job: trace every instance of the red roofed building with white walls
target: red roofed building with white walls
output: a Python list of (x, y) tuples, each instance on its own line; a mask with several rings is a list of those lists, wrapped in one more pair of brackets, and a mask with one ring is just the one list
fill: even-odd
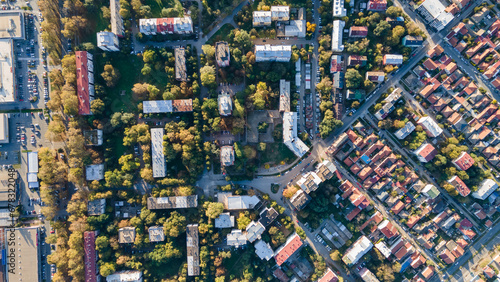
[(280, 266), (287, 260), (303, 245), (302, 241), (298, 235), (296, 234), (292, 234), (287, 240), (285, 244), (278, 249), (277, 249), (275, 253), (275, 257), (276, 263)]
[(78, 104), (78, 115), (91, 115), (92, 113), (90, 107), (91, 102), (94, 100), (94, 82), (93, 55), (85, 51), (75, 51), (76, 63), (77, 88)]

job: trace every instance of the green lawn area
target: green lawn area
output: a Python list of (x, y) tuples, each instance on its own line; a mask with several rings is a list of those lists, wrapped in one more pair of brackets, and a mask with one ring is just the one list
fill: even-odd
[(206, 44), (213, 45), (217, 42), (220, 41), (227, 41), (226, 38), (228, 37), (226, 37), (230, 32), (230, 31), (234, 29), (234, 27), (230, 24), (224, 24), (207, 42)]
[(112, 100), (111, 109), (111, 113), (123, 111), (126, 112), (137, 112), (137, 102), (133, 99), (131, 90), (134, 84), (140, 81), (141, 76), (140, 71), (143, 67), (143, 63), (141, 59), (134, 55), (124, 55), (122, 54), (110, 60), (115, 69), (119, 70), (121, 77), (116, 87), (108, 90), (108, 97)]
[(88, 13), (88, 19), (89, 27), (87, 31), (87, 34), (80, 43), (86, 42), (90, 42), (94, 44), (95, 45), (97, 45), (97, 42), (96, 33), (102, 31), (106, 30), (110, 24), (109, 20), (104, 19), (102, 11), (99, 8), (97, 11), (92, 13)]
[(157, 18), (161, 17), (161, 12), (163, 8), (174, 8), (177, 4), (177, 6), (182, 5), (178, 0), (146, 0), (142, 3), (151, 7), (151, 10), (152, 18)]
[[(116, 87), (111, 89), (107, 88), (106, 91), (106, 113), (111, 115), (116, 112), (125, 112), (138, 113), (137, 108), (138, 102), (133, 99), (131, 89), (135, 83), (140, 82), (140, 71), (143, 66), (143, 63), (141, 59), (134, 55), (126, 55), (119, 53), (110, 56), (109, 60), (116, 70), (120, 71), (121, 77)], [(110, 138), (114, 148), (113, 151), (116, 156), (122, 156), (127, 148), (123, 144), (123, 133), (119, 134), (110, 134)], [(107, 58), (100, 58), (96, 61), (101, 64), (95, 67), (99, 76), (103, 69)]]
[(290, 163), (296, 159), (296, 157), (293, 152), (288, 149), (283, 143), (267, 143), (266, 151), (260, 154), (260, 160), (262, 165), (267, 163), (271, 163), (280, 166), (281, 162)]

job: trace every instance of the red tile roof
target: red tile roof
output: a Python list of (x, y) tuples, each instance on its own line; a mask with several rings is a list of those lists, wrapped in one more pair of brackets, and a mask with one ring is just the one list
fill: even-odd
[(457, 258), (461, 257), (464, 253), (464, 251), (462, 247), (457, 244), (455, 248), (451, 251), (453, 255)]
[(357, 207), (351, 211), (346, 217), (347, 220), (350, 221), (355, 217), (361, 212), (361, 209), (358, 207)]
[(458, 229), (466, 236), (470, 239), (472, 240), (476, 235), (476, 234), (473, 230), (469, 229), (465, 229), (461, 227)]
[(405, 256), (408, 254), (408, 249), (404, 246), (402, 247), (394, 254), (397, 259), (400, 260)]
[(352, 37), (366, 37), (368, 33), (368, 27), (366, 26), (351, 26), (349, 33), (349, 36)]
[(455, 260), (456, 259), (454, 255), (447, 249), (443, 250), (439, 256), (444, 262), (448, 264), (452, 264)]
[(470, 155), (466, 152), (462, 152), (462, 153), (459, 157), (454, 160), (453, 159), (453, 164), (459, 169), (463, 171), (464, 171), (470, 168), (475, 162)]
[(486, 266), (483, 270), (484, 275), (489, 279), (491, 279), (495, 277), (496, 275), (495, 271), (490, 267), (488, 266)]
[(496, 79), (491, 82), (494, 87), (500, 90), (500, 77), (497, 77)]
[(424, 60), (423, 66), (428, 70), (433, 70), (437, 69), (438, 65), (430, 58), (428, 58), (425, 62)]
[(403, 201), (402, 203), (399, 199), (398, 201), (391, 209), (392, 212), (397, 215), (398, 214), (399, 214), (404, 207)]
[(425, 98), (427, 98), (434, 90), (434, 88), (432, 84), (429, 84), (423, 88), (420, 92), (421, 95)]
[(329, 268), (327, 268), (327, 270), (324, 274), (317, 282), (337, 282), (338, 280), (338, 278), (336, 274)]
[(465, 229), (469, 229), (473, 227), (472, 223), (466, 218), (464, 219), (460, 222), (461, 227)]
[(435, 46), (435, 47), (427, 52), (427, 55), (430, 57), (438, 56), (441, 55), (444, 50), (442, 46), (438, 45)]
[(455, 188), (459, 193), (461, 196), (465, 197), (469, 195), (471, 191), (470, 190), (466, 184), (457, 176), (456, 175), (452, 177), (448, 182), (455, 187)]
[(97, 231), (84, 231), (84, 259), (85, 277), (85, 281), (97, 281), (98, 272), (97, 263), (98, 258), (97, 255), (95, 242), (97, 235)]
[(457, 246), (458, 244), (461, 248), (465, 248), (468, 244), (467, 241), (466, 241), (462, 238), (460, 238), (456, 240)]
[(467, 43), (463, 41), (460, 41), (455, 47), (456, 50), (461, 53), (467, 46)]
[(291, 256), (303, 245), (302, 241), (298, 235), (294, 234), (292, 238), (289, 238), (285, 244), (277, 250), (275, 257), (276, 263), (280, 266)]
[(433, 266), (429, 266), (425, 268), (421, 273), (422, 277), (423, 277), (428, 280), (433, 276), (434, 272), (434, 268)]
[(91, 54), (87, 53), (87, 51), (75, 51), (76, 67), (77, 88), (78, 104), (78, 111), (79, 115), (91, 115), (90, 105), (91, 99), (91, 95), (93, 98), (93, 75), (91, 70), (93, 70), (93, 66), (88, 64), (92, 64)]
[(418, 252), (416, 252), (411, 256), (412, 260), (411, 264), (412, 268), (416, 269), (417, 268), (424, 264), (425, 264), (426, 260), (424, 256)]
[(379, 230), (384, 234), (387, 239), (390, 239), (398, 235), (399, 235), (399, 233), (397, 229), (389, 220), (385, 220), (385, 221), (381, 223), (378, 227)]

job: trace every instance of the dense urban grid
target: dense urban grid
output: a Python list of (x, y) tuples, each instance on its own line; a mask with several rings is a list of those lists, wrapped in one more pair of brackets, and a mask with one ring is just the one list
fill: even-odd
[(4, 1), (0, 13), (0, 247), (1, 251), (0, 281), (217, 281), (317, 281), (322, 282), (353, 281), (378, 282), (496, 281), (500, 280), (500, 191), (500, 128), (500, 2), (491, 0), (289, 0), (208, 0)]

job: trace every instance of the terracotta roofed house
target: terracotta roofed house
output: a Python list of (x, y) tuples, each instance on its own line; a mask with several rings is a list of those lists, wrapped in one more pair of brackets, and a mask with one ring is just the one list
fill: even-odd
[(454, 186), (461, 196), (465, 197), (469, 195), (471, 191), (470, 190), (467, 186), (457, 175), (454, 176), (448, 180), (448, 184), (449, 183)]
[(349, 37), (356, 38), (363, 38), (367, 36), (368, 32), (368, 27), (366, 26), (351, 26), (349, 30)]
[(430, 144), (428, 143), (423, 143), (418, 149), (414, 151), (414, 153), (421, 162), (426, 163), (432, 160), (438, 153), (436, 149)]
[(384, 234), (387, 239), (390, 239), (398, 235), (399, 235), (399, 233), (396, 228), (390, 221), (386, 219), (381, 223), (378, 225), (378, 229)]
[(447, 249), (444, 249), (439, 255), (439, 256), (446, 264), (450, 264), (454, 263), (455, 259), (456, 259), (454, 255)]
[(323, 276), (316, 281), (318, 282), (337, 282), (338, 280), (338, 276), (329, 268), (327, 268), (327, 269)]
[(368, 1), (367, 10), (370, 11), (385, 11), (387, 7), (387, 0), (370, 0)]
[(287, 260), (303, 245), (302, 241), (299, 236), (295, 232), (293, 235), (289, 236), (285, 244), (283, 245), (275, 251), (275, 255), (274, 256), (277, 264), (280, 266)]
[(440, 45), (436, 45), (435, 47), (427, 52), (427, 56), (432, 58), (432, 57), (441, 55), (444, 51), (444, 48)]
[(473, 158), (466, 152), (462, 152), (462, 154), (451, 162), (460, 170), (464, 171), (470, 168), (475, 162)]
[(438, 68), (438, 65), (430, 58), (428, 58), (428, 59), (424, 61), (423, 66), (428, 70), (434, 70)]

